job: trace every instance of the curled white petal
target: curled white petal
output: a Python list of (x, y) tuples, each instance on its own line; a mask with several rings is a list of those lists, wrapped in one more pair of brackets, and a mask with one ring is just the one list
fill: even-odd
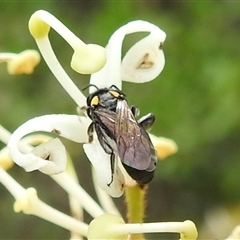
[[(42, 172), (46, 174), (55, 174), (63, 171), (66, 167), (67, 160), (65, 148), (59, 139), (52, 139), (46, 143), (42, 144), (35, 148), (32, 152), (28, 152), (27, 154), (23, 154), (18, 148), (11, 145), (9, 147), (10, 151), (10, 155), (14, 162), (25, 169), (28, 172), (39, 169)], [(24, 145), (20, 145), (21, 149), (21, 150), (28, 151), (29, 148), (24, 147)]]
[(165, 62), (165, 60), (163, 52), (160, 48), (161, 41), (163, 41), (162, 37), (155, 36), (154, 34), (151, 34), (146, 37), (138, 42), (128, 51), (123, 59), (122, 64), (122, 80), (130, 82), (142, 83), (150, 81), (156, 78), (160, 74), (163, 69)]
[[(122, 46), (124, 38), (128, 34), (139, 32), (150, 32), (149, 39), (154, 40), (152, 44), (158, 43), (158, 48), (161, 42), (162, 44), (166, 38), (166, 34), (159, 28), (153, 24), (146, 21), (136, 20), (138, 21), (133, 21), (121, 27), (116, 31), (114, 33), (111, 37), (106, 47), (107, 53), (107, 62), (103, 68), (98, 72), (91, 75), (90, 83), (95, 85), (100, 88), (104, 87), (108, 87), (114, 85), (121, 89), (122, 82), (121, 57)], [(130, 59), (131, 55), (127, 58), (128, 62), (129, 60), (135, 61), (135, 59)], [(94, 90), (93, 88), (89, 90)], [(163, 53), (161, 58), (162, 60)], [(133, 80), (136, 82), (138, 81)], [(145, 42), (146, 45), (146, 39)], [(132, 55), (135, 56), (135, 54)]]
[(120, 169), (117, 165), (116, 161), (113, 168), (113, 173), (110, 159), (110, 155), (106, 153), (105, 152), (97, 139), (96, 135), (94, 135), (94, 139), (91, 143), (85, 144), (83, 146), (85, 152), (88, 158), (91, 162), (96, 173), (96, 175), (97, 181), (100, 187), (113, 197), (119, 197), (123, 194), (124, 188), (124, 177)]
[[(43, 159), (47, 159), (44, 165), (40, 169), (37, 165), (33, 167), (34, 163), (26, 168), (24, 169), (27, 171), (31, 171), (39, 168), (39, 172), (40, 171), (47, 174), (53, 174), (61, 172), (66, 169), (67, 160), (66, 155), (66, 151), (64, 146), (58, 138), (55, 138), (34, 148), (32, 152), (30, 153), (32, 154), (39, 157)], [(42, 159), (40, 162), (43, 163)]]
[(10, 155), (13, 161), (17, 164), (22, 167), (27, 171), (39, 170), (47, 174), (56, 174), (61, 172), (65, 170), (66, 166), (67, 158), (65, 148), (59, 139), (55, 139), (48, 142), (40, 145), (32, 151), (28, 147), (28, 149), (19, 143), (22, 137), (30, 133), (40, 131), (48, 132), (52, 132), (76, 142), (86, 142), (88, 138), (87, 135), (87, 129), (89, 122), (87, 118), (74, 115), (69, 115), (57, 114), (55, 115), (47, 115), (39, 117), (34, 118), (28, 121), (19, 127), (12, 135), (9, 141), (8, 146), (10, 151)]

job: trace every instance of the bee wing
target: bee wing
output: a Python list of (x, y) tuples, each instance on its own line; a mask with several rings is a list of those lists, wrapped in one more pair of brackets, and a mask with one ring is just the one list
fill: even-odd
[(100, 143), (106, 153), (111, 154), (112, 154), (114, 150), (116, 151), (117, 149), (115, 140), (114, 131), (115, 123), (116, 113), (103, 108), (99, 108), (94, 111), (95, 127), (96, 132)]
[(144, 129), (140, 127), (128, 105), (126, 100), (119, 100), (117, 106), (116, 110), (115, 127), (115, 133), (118, 151), (119, 156), (123, 163), (131, 167), (136, 169), (141, 170), (153, 171), (156, 167), (156, 157), (154, 148), (148, 135)]
[(114, 111), (110, 111), (110, 110), (103, 108), (99, 108), (94, 110), (94, 116), (95, 122), (99, 123), (106, 131), (111, 132), (108, 134), (114, 135), (114, 133), (116, 114)]

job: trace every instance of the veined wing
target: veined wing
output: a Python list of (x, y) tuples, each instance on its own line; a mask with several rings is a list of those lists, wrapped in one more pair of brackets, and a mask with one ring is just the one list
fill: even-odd
[(99, 141), (106, 153), (111, 154), (115, 151), (117, 151), (116, 140), (114, 133), (115, 123), (116, 113), (107, 109), (101, 108), (97, 109), (95, 109), (94, 114), (94, 122), (95, 130), (97, 134)]
[(116, 112), (115, 125), (115, 132), (116, 140), (118, 151), (119, 156), (123, 163), (133, 168), (140, 170), (144, 170), (151, 171), (155, 170), (156, 166), (156, 160), (155, 151), (150, 139), (147, 133), (144, 129), (140, 127), (128, 105), (126, 100), (119, 100), (117, 104)]

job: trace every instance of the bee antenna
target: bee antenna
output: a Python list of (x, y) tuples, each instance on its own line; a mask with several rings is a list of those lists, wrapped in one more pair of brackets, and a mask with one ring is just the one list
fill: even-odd
[(115, 88), (117, 90), (121, 90), (115, 85), (111, 85), (110, 88)]
[(87, 88), (94, 87), (98, 90), (100, 89), (96, 86), (97, 85), (91, 84), (87, 85), (86, 87), (82, 88), (82, 91), (86, 90)]

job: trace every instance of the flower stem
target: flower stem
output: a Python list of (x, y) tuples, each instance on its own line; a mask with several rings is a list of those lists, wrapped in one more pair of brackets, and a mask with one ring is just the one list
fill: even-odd
[(64, 70), (56, 57), (52, 48), (49, 40), (47, 36), (41, 39), (37, 39), (36, 42), (41, 53), (47, 64), (54, 75), (59, 82), (62, 86), (77, 104), (77, 105), (81, 107), (85, 105), (86, 98), (73, 82), (71, 79)]
[[(145, 198), (147, 187), (148, 186), (144, 186), (136, 185), (132, 187), (126, 187), (125, 194), (125, 198), (127, 206), (127, 215), (128, 223), (143, 223), (144, 218), (145, 214), (144, 215), (145, 207)], [(139, 240), (143, 240), (145, 239), (143, 234), (141, 233), (137, 234), (133, 234), (130, 239), (133, 240), (137, 239)]]
[(96, 217), (97, 217), (105, 213), (103, 209), (98, 205), (82, 187), (74, 181), (70, 175), (66, 172), (62, 172), (62, 173), (54, 175), (51, 175), (52, 179), (58, 183), (69, 195), (73, 196), (80, 202), (82, 206), (91, 216)]
[[(140, 233), (158, 233), (162, 232), (167, 233), (167, 232), (172, 233), (180, 233), (180, 240), (196, 240), (198, 235), (196, 227), (194, 223), (189, 220), (187, 220), (183, 222), (162, 222), (148, 223), (136, 224), (138, 223), (133, 224), (129, 223), (130, 224), (117, 224), (114, 226), (112, 226), (111, 230), (118, 234), (122, 234), (129, 233), (127, 234)], [(139, 238), (134, 238), (135, 239), (141, 239)], [(133, 238), (129, 238), (132, 240)]]
[(7, 53), (0, 53), (0, 64), (2, 62), (6, 62), (16, 57), (18, 54), (14, 53), (10, 53), (6, 52)]
[[(69, 203), (71, 211), (71, 214), (75, 219), (83, 222), (83, 209), (81, 205), (77, 199), (71, 194), (68, 195), (69, 199)], [(79, 182), (76, 171), (75, 170), (72, 160), (69, 156), (68, 159), (67, 171), (68, 173), (77, 184), (79, 184)], [(75, 239), (82, 240), (83, 238), (80, 234), (74, 231), (71, 232), (71, 238), (69, 239)]]
[(0, 181), (13, 196), (16, 201), (14, 204), (14, 211), (17, 212), (23, 211), (26, 214), (31, 214), (39, 217), (51, 222), (64, 228), (78, 233), (84, 236), (86, 236), (88, 228), (88, 225), (71, 217), (66, 215), (51, 207), (43, 202), (37, 197), (36, 190), (33, 188), (25, 189), (16, 181), (5, 171), (0, 167)]

